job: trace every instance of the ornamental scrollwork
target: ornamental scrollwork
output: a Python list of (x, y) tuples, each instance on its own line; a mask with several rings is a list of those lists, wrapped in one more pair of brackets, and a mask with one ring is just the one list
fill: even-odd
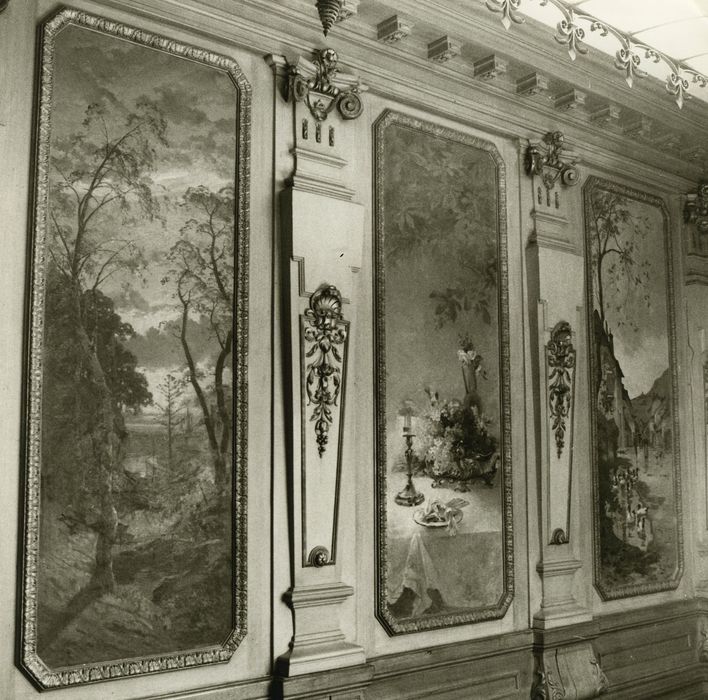
[(536, 678), (532, 687), (531, 696), (531, 700), (562, 700), (566, 697), (563, 689), (559, 686), (555, 679), (552, 671), (539, 668), (536, 672)]
[(551, 337), (547, 347), (548, 366), (550, 371), (548, 382), (551, 428), (554, 433), (558, 459), (560, 459), (565, 445), (566, 422), (570, 414), (572, 399), (572, 380), (571, 373), (575, 367), (576, 352), (572, 343), (572, 333), (570, 325), (565, 321), (560, 321), (551, 332)]
[(291, 67), (288, 85), (288, 96), (296, 102), (304, 102), (317, 123), (325, 121), (331, 112), (336, 108), (344, 120), (356, 119), (363, 111), (359, 85), (344, 90), (336, 85), (337, 76), (339, 72), (338, 54), (331, 48), (314, 50), (313, 61), (301, 59)]
[[(562, 17), (557, 24), (554, 39), (559, 43), (565, 45), (571, 59), (575, 60), (579, 54), (588, 54), (588, 48), (583, 42), (586, 35), (585, 26), (592, 32), (599, 32), (600, 37), (611, 37), (620, 45), (615, 54), (615, 67), (625, 73), (625, 78), (629, 86), (633, 86), (634, 78), (647, 76), (647, 72), (640, 68), (642, 59), (663, 65), (668, 70), (665, 82), (666, 92), (674, 97), (676, 103), (681, 109), (686, 99), (692, 96), (688, 92), (691, 84), (704, 88), (708, 85), (708, 76), (654, 48), (637, 40), (631, 33), (622, 31), (590, 14), (578, 6), (570, 6), (566, 0), (539, 0), (539, 6), (553, 5)], [(486, 0), (486, 8), (501, 15), (501, 22), (508, 31), (513, 23), (520, 24), (525, 21), (520, 12), (522, 0)]]
[(574, 154), (566, 153), (564, 159), (565, 142), (564, 135), (559, 131), (546, 133), (543, 139), (543, 143), (531, 144), (527, 147), (525, 163), (526, 171), (529, 176), (538, 175), (548, 191), (552, 190), (559, 179), (564, 186), (572, 186), (578, 183), (580, 179), (579, 172), (576, 166), (577, 158)]
[(304, 331), (303, 336), (305, 344), (304, 355), (312, 360), (306, 365), (305, 382), (308, 404), (314, 406), (310, 419), (314, 424), (319, 456), (323, 455), (327, 446), (330, 428), (333, 422), (332, 409), (336, 406), (342, 386), (343, 352), (347, 337), (347, 324), (343, 319), (341, 294), (335, 286), (323, 284), (311, 295), (309, 307), (303, 315)]

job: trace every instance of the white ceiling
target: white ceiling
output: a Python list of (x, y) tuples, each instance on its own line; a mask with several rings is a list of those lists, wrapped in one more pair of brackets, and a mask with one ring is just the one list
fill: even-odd
[[(646, 44), (685, 64), (704, 75), (708, 75), (708, 0), (565, 0), (566, 5), (573, 6), (622, 31), (631, 34), (635, 40)], [(550, 3), (542, 7), (538, 2), (527, 0), (520, 5), (521, 12), (550, 26), (555, 26), (561, 17), (559, 10)], [(619, 46), (617, 40), (609, 37), (601, 37), (598, 32), (590, 32), (587, 24), (580, 24), (587, 29), (585, 39), (586, 44), (613, 56)], [(664, 81), (667, 76), (667, 66), (644, 59), (640, 68)], [(703, 89), (691, 83), (689, 93), (708, 102), (708, 87)]]

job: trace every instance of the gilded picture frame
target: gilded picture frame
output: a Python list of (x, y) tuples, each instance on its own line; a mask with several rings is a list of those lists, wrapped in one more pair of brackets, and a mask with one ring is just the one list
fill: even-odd
[[(589, 342), (589, 371), (593, 489), (593, 528), (594, 584), (601, 598), (606, 601), (677, 589), (684, 571), (679, 410), (673, 259), (669, 210), (662, 198), (595, 175), (586, 181), (583, 188), (585, 227), (587, 326)], [(603, 266), (617, 250), (617, 267)]]
[[(251, 87), (238, 64), (231, 58), (80, 10), (63, 8), (40, 24), (31, 236), (28, 267), (23, 436), (23, 536), (19, 545), (17, 665), (41, 691), (229, 661), (247, 632), (247, 390), (249, 200)], [(192, 89), (202, 98), (197, 106), (180, 91)], [(59, 378), (58, 366), (69, 363), (74, 371)], [(56, 410), (71, 403), (72, 416)], [(99, 640), (95, 653), (85, 646)]]
[[(412, 633), (503, 618), (514, 597), (514, 571), (511, 436), (510, 362), (506, 190), (506, 167), (496, 146), (487, 140), (392, 110), (385, 110), (374, 124), (374, 265), (375, 371), (374, 376), (376, 456), (376, 499), (375, 504), (376, 526), (376, 585), (375, 616), (389, 635)], [(402, 401), (403, 408), (393, 420), (403, 424), (403, 439), (407, 441), (407, 450), (403, 459), (404, 443), (395, 458), (400, 464), (394, 465), (393, 452), (388, 449), (397, 436), (391, 430), (389, 394), (393, 395), (395, 388), (387, 350), (387, 338), (391, 333), (391, 300), (387, 296), (387, 260), (386, 237), (390, 219), (401, 214), (387, 209), (389, 165), (388, 158), (397, 163), (402, 152), (413, 152), (403, 146), (397, 151), (389, 153), (387, 141), (394, 132), (409, 135), (425, 148), (429, 146), (434, 150), (431, 159), (437, 158), (435, 148), (451, 149), (435, 163), (442, 168), (454, 163), (458, 155), (485, 174), (483, 219), (487, 222), (486, 250), (493, 262), (488, 265), (487, 273), (491, 278), (487, 287), (489, 306), (472, 308), (470, 301), (460, 298), (458, 321), (471, 315), (484, 316), (490, 325), (491, 347), (497, 350), (489, 355), (490, 376), (497, 380), (497, 393), (489, 402), (496, 406), (491, 423), (495, 432), (496, 461), (493, 467), (474, 468), (460, 481), (451, 480), (444, 475), (431, 477), (422, 467), (422, 460), (415, 451), (422, 435), (414, 435), (430, 417), (412, 409), (413, 401)], [(461, 548), (459, 569), (453, 576), (474, 579), (474, 569), (483, 570), (490, 563), (489, 577), (493, 582), (491, 591), (485, 591), (486, 599), (474, 587), (483, 587), (473, 581), (462, 594), (458, 580), (449, 598), (432, 582), (427, 591), (433, 602), (428, 608), (418, 613), (410, 611), (421, 607), (417, 596), (411, 609), (411, 596), (404, 585), (398, 601), (391, 603), (401, 587), (392, 585), (392, 571), (403, 566), (421, 569), (411, 575), (431, 578), (430, 569), (436, 569), (435, 581), (446, 576), (442, 560), (434, 561), (437, 548), (454, 550), (465, 538), (476, 536), (465, 531), (476, 520), (469, 515), (469, 524), (461, 525), (468, 500), (475, 500), (478, 495), (489, 499), (493, 533), (483, 533), (494, 540), (492, 548), (482, 543), (479, 551), (489, 550), (486, 560), (482, 554), (477, 560), (469, 555), (470, 549)], [(480, 372), (480, 384), (487, 380), (487, 373), (478, 365), (483, 357), (471, 346), (467, 347), (462, 339), (461, 331), (453, 322), (448, 329), (448, 336), (453, 325), (460, 334), (460, 342), (466, 347), (458, 349), (458, 359), (464, 360), (462, 372), (466, 388), (471, 388), (472, 374)], [(394, 519), (403, 517), (407, 531), (402, 552), (395, 553), (388, 535)], [(438, 508), (438, 503), (448, 514), (447, 528), (424, 527), (428, 512)], [(392, 486), (392, 478), (405, 482), (405, 460), (410, 458), (407, 469), (411, 475), (411, 460), (418, 470), (409, 481), (409, 486), (392, 498), (399, 485)], [(480, 602), (456, 607), (450, 603), (456, 597), (472, 601), (478, 593)], [(438, 393), (426, 387), (425, 391), (438, 408), (444, 404)], [(460, 497), (454, 496), (446, 506), (440, 502), (447, 490), (461, 491)], [(406, 316), (398, 319), (403, 324), (414, 318), (419, 309), (406, 308)], [(418, 492), (414, 482), (422, 482), (438, 491), (427, 490), (427, 497)], [(469, 407), (466, 398), (464, 404), (454, 403), (464, 416)], [(420, 280), (426, 276), (413, 262), (411, 268)], [(452, 347), (451, 373), (459, 372)], [(416, 317), (430, 316), (430, 307)], [(397, 182), (406, 182), (406, 169)], [(440, 298), (435, 292), (430, 292), (429, 300)], [(437, 544), (423, 538), (437, 536)], [(439, 185), (444, 190), (445, 183), (431, 182), (431, 186)], [(469, 197), (474, 199), (476, 192), (469, 188)], [(438, 255), (444, 266), (445, 255)], [(454, 260), (448, 256), (448, 262), (452, 267)], [(474, 181), (474, 172), (466, 173)], [(440, 305), (432, 313), (442, 312)], [(424, 173), (426, 166), (421, 162), (420, 167)], [(390, 401), (399, 401), (402, 397), (397, 396)], [(444, 530), (455, 537), (443, 535)], [(471, 369), (469, 380), (465, 372)], [(388, 260), (394, 260), (389, 251)], [(396, 332), (401, 333), (400, 323)], [(478, 269), (472, 276), (480, 274)]]

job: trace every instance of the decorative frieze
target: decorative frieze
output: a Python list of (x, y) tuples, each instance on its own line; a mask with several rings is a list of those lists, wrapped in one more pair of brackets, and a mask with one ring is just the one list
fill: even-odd
[(432, 60), (439, 63), (444, 63), (459, 55), (461, 50), (460, 44), (454, 41), (447, 35), (446, 35), (428, 44), (428, 59)]
[(493, 54), (474, 62), (473, 66), (474, 72), (474, 76), (483, 80), (492, 80), (506, 73), (508, 65), (506, 60), (501, 58), (497, 54)]
[(394, 44), (408, 37), (410, 34), (414, 25), (410, 22), (399, 15), (394, 15), (381, 22), (377, 26), (377, 36), (378, 40), (388, 44)]

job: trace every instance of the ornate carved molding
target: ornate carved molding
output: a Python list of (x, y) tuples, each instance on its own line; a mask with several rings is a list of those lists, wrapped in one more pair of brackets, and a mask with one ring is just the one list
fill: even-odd
[[(552, 5), (560, 12), (560, 19), (556, 27), (555, 41), (565, 46), (572, 61), (588, 52), (588, 47), (584, 42), (587, 28), (603, 37), (609, 37), (617, 43), (614, 66), (625, 74), (625, 79), (630, 88), (634, 85), (634, 79), (643, 77), (648, 74), (640, 67), (643, 59), (662, 65), (668, 70), (665, 86), (667, 91), (674, 99), (679, 108), (683, 107), (684, 100), (692, 96), (688, 92), (691, 84), (704, 88), (708, 85), (708, 77), (685, 64), (638, 40), (629, 33), (624, 32), (586, 12), (581, 8), (569, 6), (564, 0), (540, 0), (540, 5)], [(521, 24), (525, 21), (520, 12), (522, 0), (487, 0), (486, 5), (488, 9), (501, 15), (501, 21), (506, 30), (510, 30), (512, 23)]]
[(576, 352), (572, 343), (572, 332), (569, 322), (561, 321), (552, 329), (551, 338), (547, 346), (547, 357), (549, 373), (548, 386), (550, 415), (552, 423), (551, 428), (554, 434), (558, 459), (560, 459), (565, 445), (566, 422), (570, 415), (573, 398), (572, 394), (573, 378), (576, 356)]
[(313, 423), (320, 457), (324, 454), (328, 441), (329, 430), (333, 421), (332, 408), (337, 405), (342, 383), (343, 356), (339, 349), (347, 340), (347, 325), (342, 316), (342, 297), (336, 287), (324, 284), (310, 297), (310, 305), (303, 315), (303, 336), (305, 343), (305, 358), (311, 358), (305, 369), (305, 377), (308, 405), (314, 405), (310, 419)]
[(686, 202), (684, 208), (684, 221), (695, 225), (697, 232), (702, 236), (708, 233), (708, 181), (703, 181), (699, 185), (695, 193), (690, 193), (686, 195)]
[[(344, 120), (356, 119), (362, 113), (363, 107), (360, 96), (360, 86), (353, 76), (339, 74), (338, 55), (332, 48), (314, 50), (312, 62), (300, 57), (296, 63), (289, 66), (288, 97), (297, 102), (304, 102), (317, 123), (324, 122), (335, 107)], [(347, 84), (355, 83), (353, 87), (341, 87)]]
[(567, 161), (563, 160), (564, 142), (564, 137), (561, 131), (547, 132), (543, 139), (543, 143), (530, 144), (526, 152), (525, 165), (526, 171), (529, 176), (538, 175), (541, 179), (547, 190), (553, 189), (558, 179), (564, 186), (573, 186), (579, 182), (579, 172), (576, 166), (578, 157), (571, 153), (567, 153)]
[(536, 668), (531, 693), (531, 700), (563, 700), (567, 698), (582, 700), (593, 698), (606, 693), (609, 688), (609, 683), (596, 658), (592, 646), (588, 641), (584, 643), (544, 650), (536, 656)]

